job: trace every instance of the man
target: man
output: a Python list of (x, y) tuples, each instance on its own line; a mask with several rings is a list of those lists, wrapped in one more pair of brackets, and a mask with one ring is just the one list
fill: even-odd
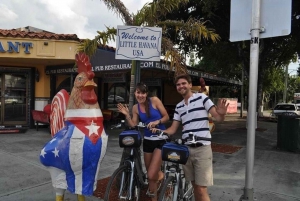
[[(175, 133), (182, 123), (183, 129), (182, 134), (183, 132), (182, 140), (188, 137), (189, 132), (193, 132), (194, 135), (198, 137), (211, 138), (208, 121), (208, 112), (214, 117), (216, 121), (223, 121), (229, 104), (226, 104), (226, 99), (219, 99), (217, 107), (204, 93), (193, 93), (191, 89), (192, 85), (191, 77), (187, 74), (176, 76), (175, 81), (177, 92), (182, 95), (183, 99), (181, 102), (176, 105), (173, 121), (172, 125), (163, 132), (171, 135)], [(193, 182), (195, 201), (210, 201), (210, 199), (207, 190), (207, 186), (213, 186), (212, 157), (211, 141), (205, 141), (201, 140), (198, 145), (189, 147), (190, 156), (187, 162), (183, 167), (186, 180)], [(153, 132), (155, 132), (155, 128)]]

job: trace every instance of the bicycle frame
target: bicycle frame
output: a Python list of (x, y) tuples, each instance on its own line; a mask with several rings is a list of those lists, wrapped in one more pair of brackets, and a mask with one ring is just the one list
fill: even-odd
[(181, 181), (181, 167), (180, 169), (179, 164), (168, 162), (165, 163), (171, 163), (171, 165), (165, 165), (167, 166), (166, 171), (167, 177), (168, 177), (170, 173), (174, 175), (176, 182), (174, 190), (174, 194), (173, 201), (177, 201), (179, 185)]
[[(130, 168), (130, 180), (129, 189), (130, 189), (132, 189), (133, 185), (134, 174), (138, 174), (137, 175), (139, 181), (138, 182), (142, 185), (146, 185), (144, 177), (144, 173), (142, 169), (141, 153), (140, 148), (130, 148), (130, 155), (126, 158), (124, 159), (123, 164), (128, 165)], [(132, 198), (132, 191), (130, 190), (129, 193), (128, 199), (131, 200)], [(120, 194), (119, 195), (120, 197)]]

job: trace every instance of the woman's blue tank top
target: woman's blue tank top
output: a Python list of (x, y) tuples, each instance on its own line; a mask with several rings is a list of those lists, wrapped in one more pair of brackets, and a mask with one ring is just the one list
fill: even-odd
[[(158, 109), (153, 108), (152, 104), (150, 99), (147, 100), (147, 101), (149, 100), (149, 109), (150, 115), (148, 118), (146, 113), (141, 112), (139, 102), (138, 105), (138, 110), (140, 119), (143, 123), (147, 125), (149, 123), (158, 120), (162, 118), (162, 116), (159, 111)], [(144, 136), (147, 137), (151, 137), (151, 135), (155, 135), (147, 128), (145, 128), (144, 132)], [(158, 127), (158, 129), (165, 130), (166, 128), (163, 124), (159, 124)]]

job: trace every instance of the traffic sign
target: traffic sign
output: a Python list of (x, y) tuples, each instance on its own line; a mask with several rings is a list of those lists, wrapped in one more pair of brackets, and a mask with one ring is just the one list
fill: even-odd
[[(291, 31), (291, 24), (292, 0), (261, 0), (260, 26), (261, 32), (259, 38), (266, 38), (280, 36), (289, 35)], [(230, 28), (230, 41), (233, 42), (247, 40), (251, 40), (251, 33), (250, 35), (252, 20), (252, 0), (231, 0)]]

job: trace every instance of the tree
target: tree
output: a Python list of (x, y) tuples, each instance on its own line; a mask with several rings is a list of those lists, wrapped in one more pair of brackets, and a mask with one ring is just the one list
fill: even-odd
[[(169, 20), (165, 17), (168, 13), (172, 12), (190, 1), (188, 0), (154, 0), (150, 3), (146, 3), (136, 14), (130, 14), (128, 10), (120, 0), (102, 0), (109, 9), (119, 14), (124, 21), (126, 25), (158, 27), (162, 27), (163, 31), (162, 36), (162, 53), (167, 61), (170, 61), (171, 71), (174, 66), (175, 74), (186, 73), (185, 59), (175, 47), (176, 43), (173, 42), (168, 35), (168, 30), (174, 30), (174, 34), (183, 35), (187, 35), (194, 40), (201, 40), (201, 38), (215, 42), (219, 39), (218, 35), (214, 33), (214, 30), (206, 28), (205, 22), (192, 18), (185, 21), (177, 20)], [(89, 55), (93, 55), (99, 45), (106, 45), (107, 41), (115, 39), (116, 32), (116, 28), (107, 28), (107, 30), (102, 32), (98, 32), (98, 35), (92, 40), (86, 39), (80, 46), (78, 50), (84, 52)], [(133, 97), (134, 90), (135, 72), (136, 64), (133, 60), (131, 74), (130, 91), (129, 104), (130, 112), (134, 102), (134, 95)]]
[(297, 77), (293, 76), (289, 76), (288, 79), (287, 96), (287, 102), (293, 101), (294, 99), (294, 93), (299, 93), (300, 91), (300, 77), (296, 76)]
[[(186, 53), (197, 50), (198, 54), (198, 58), (203, 58), (198, 66), (207, 71), (211, 71), (215, 73), (219, 73), (232, 79), (240, 78), (242, 70), (244, 71), (246, 76), (249, 76), (249, 65), (250, 45), (249, 41), (233, 42), (235, 43), (229, 42), (230, 28), (230, 0), (191, 0), (177, 11), (170, 13), (166, 17), (170, 19), (182, 20), (186, 20), (190, 17), (197, 18), (195, 19), (205, 18), (210, 27), (214, 28), (221, 38), (219, 42), (215, 44), (208, 41), (198, 41), (196, 42), (186, 35), (180, 36), (172, 35), (172, 29), (169, 34), (173, 36), (172, 40), (174, 40)], [(298, 16), (300, 15), (300, 1), (292, 1), (292, 17), (291, 15), (292, 30), (290, 35), (263, 39), (260, 40), (260, 47), (258, 81), (258, 102), (257, 100), (258, 106), (263, 104), (263, 93), (264, 85), (270, 85), (272, 82), (265, 83), (264, 80), (268, 73), (269, 73), (276, 69), (280, 69), (288, 65), (291, 61), (295, 61), (300, 51), (300, 20)]]

